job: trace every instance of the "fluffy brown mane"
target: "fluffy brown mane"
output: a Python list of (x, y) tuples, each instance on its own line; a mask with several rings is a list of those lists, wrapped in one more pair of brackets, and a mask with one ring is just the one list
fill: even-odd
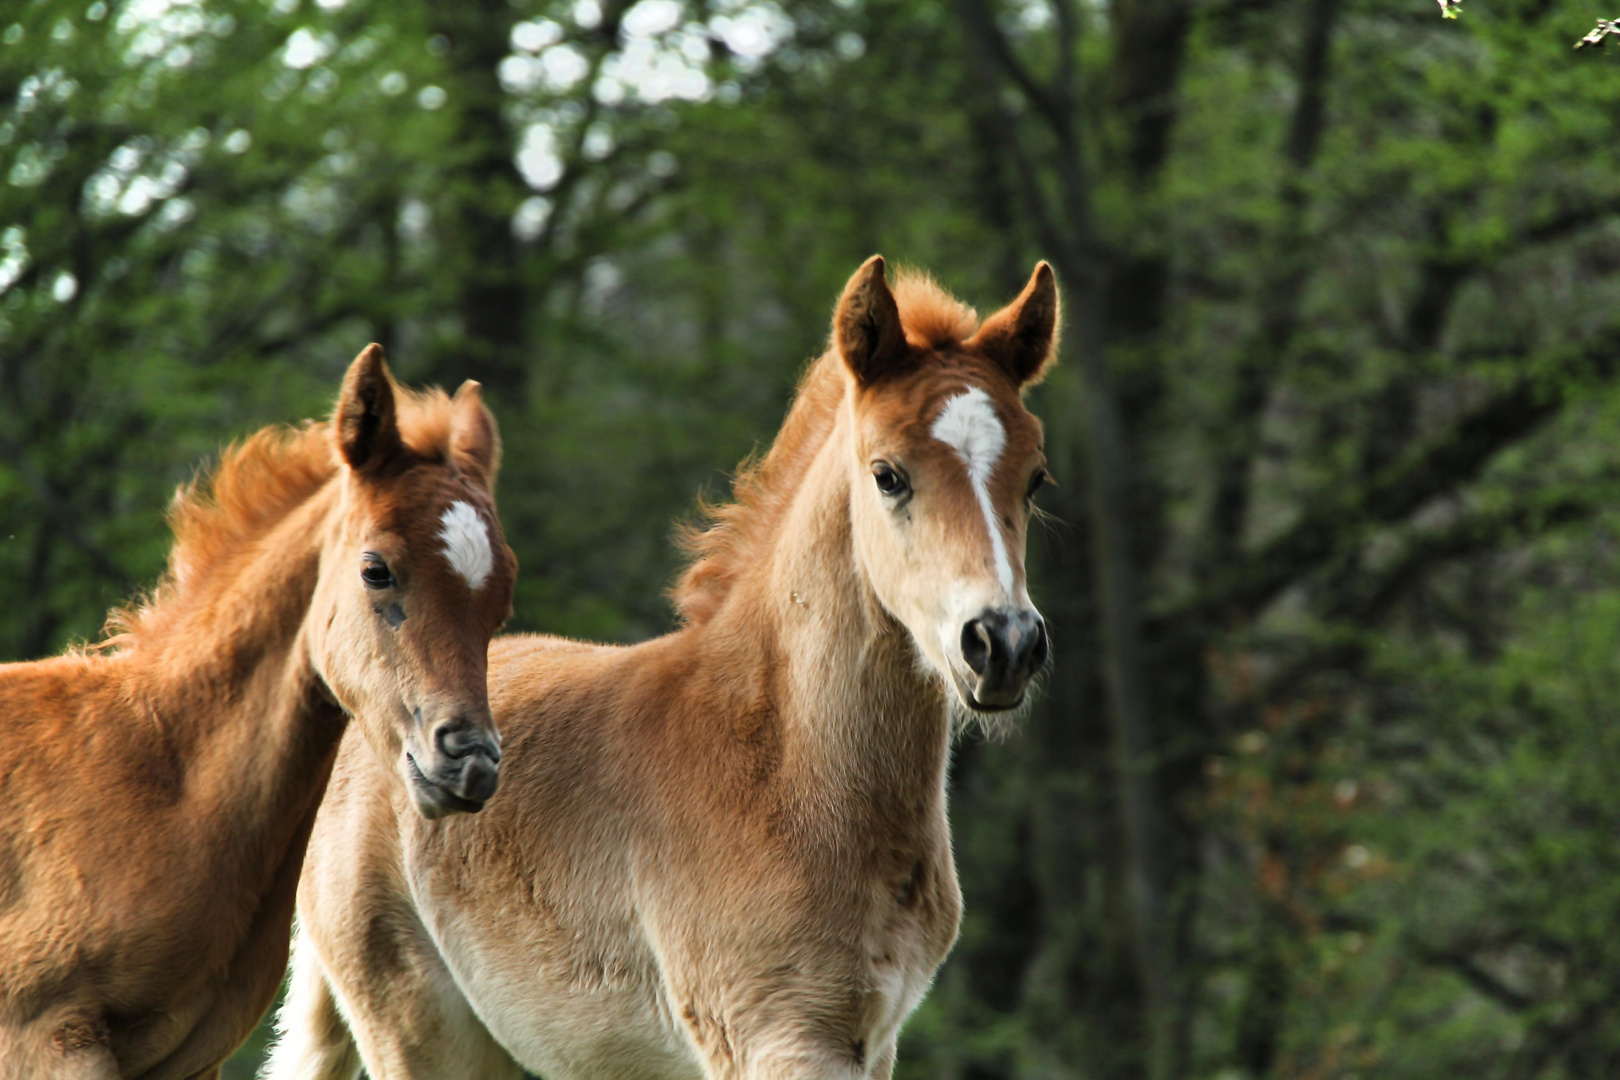
[[(270, 426), (226, 447), (212, 473), (201, 475), (177, 489), (167, 515), (175, 538), (165, 573), (156, 587), (134, 604), (109, 612), (103, 648), (127, 648), (156, 633), (168, 613), (184, 608), (187, 598), (199, 591), (233, 552), (240, 552), (312, 496), (337, 474), (339, 459), (329, 422), (307, 421), (299, 427)], [(415, 391), (394, 385), (400, 433), (405, 445), (417, 456), (430, 461), (445, 459), (450, 454), (451, 400), (441, 389)]]
[[(681, 529), (677, 539), (692, 559), (670, 593), (679, 614), (686, 623), (702, 624), (712, 617), (735, 581), (739, 568), (751, 564), (757, 547), (771, 534), (774, 524), (786, 509), (803, 476), (832, 429), (847, 383), (836, 347), (830, 344), (827, 351), (807, 368), (781, 430), (763, 458), (751, 456), (740, 465), (733, 479), (733, 502), (719, 506), (700, 502), (699, 508), (707, 523)], [(955, 298), (924, 273), (902, 269), (891, 286), (908, 342), (917, 347), (940, 349), (968, 341), (980, 327), (976, 311)]]
[(980, 320), (975, 310), (953, 296), (924, 272), (902, 268), (897, 273), (892, 288), (907, 340), (915, 346), (938, 349), (960, 344), (970, 339), (979, 330)]

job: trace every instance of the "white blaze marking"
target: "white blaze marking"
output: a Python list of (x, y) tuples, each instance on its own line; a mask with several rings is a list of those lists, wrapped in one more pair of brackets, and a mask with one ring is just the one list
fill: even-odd
[(1001, 529), (998, 525), (988, 491), (988, 485), (1005, 447), (1005, 432), (988, 395), (982, 388), (973, 387), (949, 400), (931, 427), (932, 436), (952, 447), (966, 463), (969, 479), (985, 518), (994, 554), (998, 576), (1007, 596), (1011, 599), (1014, 589), (1013, 574)]
[(472, 589), (478, 589), (493, 570), (493, 557), (487, 526), (476, 510), (466, 502), (458, 501), (445, 510), (441, 518), (442, 527), (438, 537), (444, 542), (444, 553), (453, 568), (465, 578)]

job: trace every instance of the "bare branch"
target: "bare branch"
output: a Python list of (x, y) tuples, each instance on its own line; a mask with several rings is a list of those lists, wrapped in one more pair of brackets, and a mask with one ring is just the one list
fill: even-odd
[(1428, 573), (1449, 562), (1478, 555), (1591, 518), (1613, 500), (1609, 486), (1600, 485), (1580, 496), (1548, 500), (1534, 497), (1508, 506), (1466, 515), (1445, 528), (1427, 531), (1412, 539), (1397, 559), (1374, 573), (1355, 576), (1349, 588), (1315, 605), (1325, 620), (1358, 628), (1315, 645), (1292, 660), (1257, 690), (1256, 701), (1268, 703), (1289, 700), (1299, 694), (1305, 682), (1323, 670), (1353, 671), (1368, 659), (1375, 643), (1369, 632)]
[(1374, 622), (1411, 588), (1415, 581), (1438, 565), (1480, 553), (1590, 518), (1613, 499), (1606, 485), (1580, 496), (1571, 496), (1550, 501), (1539, 498), (1497, 509), (1467, 515), (1448, 527), (1426, 532), (1412, 540), (1399, 558), (1378, 573), (1358, 579), (1354, 593), (1333, 598), (1325, 611), (1329, 618)]
[(1430, 950), (1419, 947), (1414, 950), (1423, 962), (1452, 971), (1482, 994), (1514, 1011), (1524, 1011), (1538, 1004), (1535, 1000), (1515, 990), (1482, 967), (1475, 958), (1460, 950)]
[(1070, 240), (1060, 225), (1040, 182), (1037, 169), (1019, 137), (1017, 120), (1000, 100), (996, 58), (997, 51), (1007, 51), (1006, 42), (991, 20), (981, 0), (957, 0), (969, 39), (968, 57), (983, 84), (991, 88), (990, 105), (999, 122), (987, 125), (988, 132), (996, 141), (1002, 153), (1013, 162), (1018, 186), (1024, 206), (1033, 215), (1039, 240), (1051, 252), (1067, 250)]
[[(1466, 416), (1442, 437), (1409, 449), (1365, 482), (1332, 486), (1293, 525), (1217, 580), (1200, 596), (1163, 614), (1163, 622), (1202, 625), (1250, 616), (1295, 581), (1337, 555), (1361, 543), (1368, 527), (1402, 519), (1431, 498), (1473, 479), (1498, 452), (1534, 431), (1562, 408), (1567, 391), (1561, 380), (1544, 377), (1522, 377)], [(1593, 370), (1609, 376), (1620, 337), (1614, 332), (1592, 340), (1558, 366), (1570, 377)], [(1528, 370), (1542, 365), (1526, 363), (1519, 366)]]
[(1037, 81), (1014, 53), (1006, 37), (995, 24), (994, 17), (984, 0), (957, 0), (963, 25), (974, 38), (974, 42), (1017, 87), (1036, 109), (1052, 124), (1063, 123), (1064, 107), (1058, 96)]
[(1261, 341), (1238, 362), (1231, 405), (1224, 418), (1215, 456), (1215, 494), (1211, 505), (1209, 566), (1223, 565), (1233, 557), (1248, 519), (1251, 504), (1255, 457), (1259, 449), (1261, 424), (1275, 375), (1298, 330), (1303, 284), (1307, 277), (1305, 230), (1306, 189), (1303, 179), (1316, 160), (1324, 126), (1326, 87), (1331, 72), (1329, 47), (1337, 20), (1340, 0), (1311, 0), (1306, 10), (1304, 39), (1297, 67), (1298, 95), (1284, 150), (1290, 172), (1283, 184), (1284, 215), (1261, 298)]

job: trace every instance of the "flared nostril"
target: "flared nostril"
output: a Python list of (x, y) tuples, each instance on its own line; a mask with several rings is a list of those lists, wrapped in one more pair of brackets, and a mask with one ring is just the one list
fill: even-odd
[(1049, 651), (1049, 641), (1044, 619), (1037, 617), (1033, 642), (1031, 646), (1028, 667), (1032, 672), (1040, 670), (1046, 663)]
[(961, 635), (961, 650), (964, 661), (975, 675), (982, 676), (988, 666), (993, 649), (990, 634), (982, 619), (974, 619), (964, 625)]
[(979, 681), (978, 692), (996, 694), (1015, 691), (1021, 695), (1024, 683), (1047, 661), (1048, 645), (1044, 621), (1036, 610), (1029, 608), (999, 609), (989, 607), (963, 627), (961, 643), (963, 661)]
[(1004, 633), (1003, 644), (1007, 660), (1007, 675), (1018, 680), (1026, 680), (1045, 663), (1047, 647), (1044, 621), (1036, 610), (1025, 608), (1008, 612), (1003, 621)]
[(459, 786), (459, 794), (469, 801), (481, 803), (492, 797), (498, 785), (499, 774), (496, 764), (485, 755), (468, 757), (462, 769)]
[(461, 759), (473, 754), (479, 754), (497, 763), (500, 759), (500, 749), (487, 734), (477, 726), (464, 720), (454, 720), (441, 725), (434, 732), (434, 746), (442, 754), (453, 759)]

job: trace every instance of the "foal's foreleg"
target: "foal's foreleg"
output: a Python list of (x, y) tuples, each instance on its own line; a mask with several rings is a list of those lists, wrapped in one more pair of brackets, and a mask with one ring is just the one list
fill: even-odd
[[(316, 1003), (316, 1013), (303, 1006), (305, 1032), (322, 1030), (342, 1019), (349, 1071), (271, 1073), (269, 1080), (349, 1080), (362, 1062), (370, 1080), (522, 1080), (522, 1070), (486, 1030), (457, 987), (397, 877), (365, 861), (378, 853), (369, 852), (343, 866), (317, 865), (305, 875), (300, 894), (300, 931), (286, 1013), (299, 1001)], [(319, 964), (320, 983), (300, 996), (299, 958), (308, 952)], [(336, 1034), (322, 1042), (335, 1048)]]
[(343, 953), (355, 948), (366, 950), (365, 964), (344, 963), (337, 971), (329, 969), (328, 978), (349, 1023), (369, 1080), (522, 1080), (523, 1072), (477, 1018), (419, 923), (405, 912), (392, 916), (379, 913), (366, 920), (362, 937), (351, 937), (338, 947)]

